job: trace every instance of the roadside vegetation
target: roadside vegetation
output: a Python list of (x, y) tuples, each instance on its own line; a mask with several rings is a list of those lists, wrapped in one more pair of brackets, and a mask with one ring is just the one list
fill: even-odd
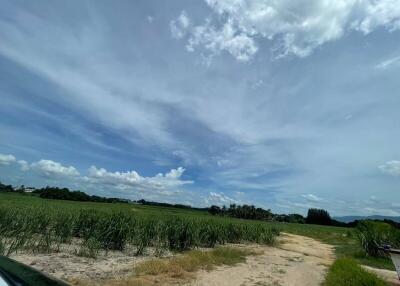
[(356, 261), (351, 259), (342, 258), (335, 261), (333, 265), (330, 268), (325, 281), (324, 286), (336, 286), (340, 285), (353, 286), (388, 286), (388, 284), (382, 280), (378, 278), (375, 274), (368, 272), (361, 267)]
[[(289, 224), (276, 224), (281, 227), (281, 232), (285, 232), (310, 237), (335, 247), (335, 254), (337, 258), (351, 258), (361, 264), (377, 268), (392, 270), (395, 270), (392, 262), (388, 256), (382, 253), (382, 256), (373, 256), (369, 254), (363, 246), (360, 239), (360, 235), (362, 235), (363, 230), (358, 228), (338, 227), (332, 226), (310, 225), (287, 223)], [(374, 243), (375, 246), (389, 243), (386, 239), (386, 242), (383, 241)], [(394, 242), (391, 246), (395, 246)], [(371, 222), (374, 224), (377, 222)]]
[(357, 226), (357, 236), (360, 243), (363, 248), (368, 255), (372, 257), (386, 257), (387, 254), (383, 251), (380, 247), (384, 245), (388, 245), (394, 248), (400, 248), (400, 230), (389, 224), (383, 222), (367, 221), (361, 221)]

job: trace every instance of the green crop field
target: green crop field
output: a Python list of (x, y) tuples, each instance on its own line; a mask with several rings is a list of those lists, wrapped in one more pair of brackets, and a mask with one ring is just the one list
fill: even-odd
[(127, 211), (142, 214), (156, 215), (162, 213), (169, 214), (200, 215), (210, 216), (207, 212), (198, 210), (150, 206), (137, 204), (115, 203), (82, 202), (69, 201), (65, 200), (51, 200), (39, 198), (38, 196), (27, 193), (26, 194), (10, 193), (0, 193), (0, 207), (13, 207), (17, 208), (24, 207), (41, 207), (45, 206), (51, 208), (55, 208), (59, 210), (80, 210), (84, 209), (99, 210), (106, 212), (121, 211)]
[(367, 255), (359, 243), (355, 229), (340, 227), (244, 220), (209, 215), (206, 211), (122, 203), (102, 203), (47, 200), (28, 194), (0, 193), (0, 253), (8, 255), (21, 249), (27, 249), (37, 252), (47, 252), (57, 250), (61, 245), (79, 241), (78, 255), (95, 257), (102, 250), (123, 250), (127, 245), (134, 246), (134, 251), (139, 254), (143, 253), (150, 247), (161, 253), (165, 250), (179, 251), (199, 247), (212, 247), (218, 244), (252, 242), (264, 244), (272, 244), (280, 231), (295, 234), (307, 236), (335, 246), (336, 258), (351, 258), (362, 264), (381, 268), (394, 269), (390, 259), (383, 257), (372, 257)]
[[(133, 204), (81, 202), (54, 200), (48, 200), (29, 194), (0, 193), (0, 251), (6, 254), (22, 247), (29, 247), (34, 248), (38, 251), (47, 251), (69, 241), (74, 237), (82, 238), (82, 255), (95, 255), (99, 249), (122, 248), (127, 243), (136, 245), (139, 253), (143, 252), (149, 246), (165, 249), (179, 250), (199, 246), (211, 246), (228, 242), (251, 242), (272, 243), (279, 230), (290, 233), (311, 237), (335, 246), (337, 257), (350, 257), (364, 264), (380, 268), (393, 269), (391, 261), (387, 258), (371, 257), (366, 255), (358, 241), (354, 229), (341, 227), (285, 223), (270, 223), (212, 216), (205, 211)], [(52, 232), (39, 238), (35, 231), (38, 227)], [(17, 235), (19, 240), (14, 242), (11, 249), (4, 244), (10, 241), (10, 237)]]
[(159, 252), (166, 250), (183, 250), (195, 247), (212, 247), (217, 244), (249, 242), (254, 242), (264, 244), (272, 244), (279, 233), (279, 227), (259, 221), (244, 221), (230, 218), (214, 217), (201, 211), (146, 206), (119, 203), (111, 204), (46, 200), (30, 195), (8, 194), (0, 194), (0, 250), (2, 254), (8, 255), (21, 249), (27, 249), (38, 252), (46, 252), (57, 250), (64, 244), (72, 243), (73, 239), (79, 239), (79, 246), (78, 255), (95, 257), (100, 250), (123, 250), (127, 245), (134, 246), (136, 253), (141, 254), (149, 247), (155, 248)]

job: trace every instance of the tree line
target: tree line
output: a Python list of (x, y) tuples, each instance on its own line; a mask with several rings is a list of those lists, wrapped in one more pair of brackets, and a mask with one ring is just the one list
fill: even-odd
[(331, 218), (330, 214), (326, 210), (313, 208), (309, 209), (306, 218), (299, 214), (274, 214), (270, 209), (266, 210), (261, 208), (257, 208), (253, 205), (240, 205), (232, 204), (228, 207), (225, 206), (221, 207), (214, 205), (209, 208), (208, 211), (210, 214), (215, 215), (231, 217), (243, 219), (262, 220), (267, 221), (271, 221), (293, 223), (300, 223), (324, 225), (337, 226), (347, 226), (347, 224), (342, 222), (337, 221)]
[[(67, 188), (62, 188), (46, 186), (45, 188), (33, 189), (32, 194), (37, 195), (41, 198), (48, 199), (66, 200), (75, 201), (93, 202), (114, 203), (126, 203), (129, 201), (124, 199), (116, 198), (109, 198), (93, 195), (89, 195), (84, 192), (80, 191), (72, 191)], [(25, 193), (27, 189), (23, 185), (17, 188), (16, 186), (15, 188), (11, 185), (5, 185), (0, 182), (0, 192)]]
[[(290, 223), (311, 224), (348, 227), (355, 227), (360, 221), (356, 220), (348, 223), (340, 222), (332, 218), (327, 210), (314, 208), (309, 209), (306, 217), (296, 213), (290, 214), (275, 214), (269, 209), (266, 210), (252, 205), (243, 205), (231, 204), (229, 207), (223, 206), (222, 207), (214, 205), (208, 208), (196, 208), (189, 205), (164, 203), (160, 202), (147, 201), (143, 199), (137, 201), (133, 201), (117, 198), (109, 198), (93, 195), (89, 195), (81, 191), (72, 191), (67, 188), (48, 187), (32, 190), (33, 194), (45, 199), (52, 199), (78, 201), (112, 203), (126, 203), (130, 202), (159, 207), (166, 207), (207, 211), (212, 215), (224, 216), (242, 219), (270, 221)], [(25, 188), (23, 185), (19, 187), (14, 187), (11, 185), (5, 185), (0, 182), (0, 192), (5, 192), (24, 193), (28, 189), (34, 188)], [(385, 219), (384, 222), (400, 229), (400, 224), (391, 220)]]
[(152, 206), (163, 207), (168, 207), (184, 209), (199, 210), (203, 211), (207, 211), (209, 209), (207, 208), (198, 208), (190, 206), (191, 205), (177, 204), (165, 203), (161, 202), (147, 201), (143, 199), (139, 199), (141, 200), (133, 201), (134, 202), (139, 203), (139, 204)]
[(66, 200), (75, 201), (92, 202), (115, 203), (127, 203), (127, 200), (116, 198), (109, 198), (93, 195), (89, 195), (84, 192), (80, 191), (72, 191), (67, 188), (50, 187), (48, 185), (47, 187), (35, 190), (31, 193), (38, 194), (40, 198), (49, 199)]

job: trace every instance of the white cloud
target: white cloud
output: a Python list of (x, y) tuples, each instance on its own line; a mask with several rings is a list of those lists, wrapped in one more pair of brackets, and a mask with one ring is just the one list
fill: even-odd
[(378, 167), (382, 172), (393, 176), (400, 176), (400, 161), (394, 160), (386, 162), (386, 163), (379, 166)]
[[(194, 183), (193, 181), (187, 180), (182, 180), (181, 177), (185, 170), (184, 168), (180, 167), (176, 169), (172, 169), (168, 172), (164, 174), (160, 173), (152, 177), (147, 177), (141, 176), (137, 171), (117, 172), (110, 172), (103, 168), (98, 168), (95, 166), (90, 166), (87, 176), (82, 177), (83, 185), (88, 187), (89, 189), (102, 190), (102, 192), (108, 195), (113, 195), (117, 194), (121, 197), (136, 199), (143, 198), (147, 200), (166, 201), (166, 197), (175, 196), (181, 196), (182, 198), (186, 198), (184, 192), (181, 188), (185, 185)], [(180, 201), (180, 197), (175, 197), (174, 201)]]
[(160, 173), (153, 177), (144, 177), (140, 175), (135, 171), (119, 172), (110, 172), (103, 168), (98, 168), (95, 166), (91, 166), (89, 169), (88, 176), (83, 178), (88, 182), (98, 184), (103, 184), (122, 187), (124, 186), (140, 188), (142, 190), (147, 189), (151, 190), (160, 189), (167, 189), (176, 188), (183, 185), (193, 183), (193, 181), (187, 180), (181, 180), (181, 177), (185, 169), (181, 167), (171, 170), (165, 174)]
[(8, 164), (12, 163), (16, 161), (16, 158), (12, 155), (0, 154), (0, 165), (10, 165)]
[(359, 10), (360, 16), (355, 19), (353, 23), (354, 28), (361, 31), (366, 34), (371, 32), (381, 26), (383, 26), (392, 31), (396, 30), (400, 28), (400, 4), (398, 0), (382, 0), (378, 1), (374, 0), (365, 0), (363, 1), (356, 1), (356, 6)]
[(313, 202), (319, 202), (323, 200), (319, 197), (313, 194), (302, 194), (304, 195), (300, 195), (308, 201)]
[(205, 204), (208, 205), (227, 205), (237, 203), (235, 204), (240, 203), (239, 201), (232, 198), (228, 196), (221, 192), (219, 193), (213, 192), (209, 192), (209, 196), (205, 199)]
[[(38, 175), (42, 177), (38, 179), (41, 185), (43, 183), (43, 177), (63, 186), (69, 185), (78, 188), (91, 191), (98, 194), (103, 193), (104, 195), (111, 196), (119, 195), (121, 197), (138, 199), (143, 198), (155, 200), (160, 200), (164, 196), (183, 195), (183, 186), (194, 183), (190, 180), (183, 180), (182, 176), (185, 170), (182, 166), (164, 173), (159, 173), (151, 177), (142, 176), (137, 172), (133, 170), (124, 172), (112, 172), (108, 171), (104, 168), (98, 168), (92, 165), (88, 170), (87, 175), (81, 175), (75, 167), (71, 166), (65, 166), (58, 162), (43, 159), (31, 164), (24, 160), (18, 160), (12, 155), (6, 155), (0, 154), (0, 163), (4, 165), (8, 165), (13, 162), (18, 162), (21, 171), (32, 171), (31, 175)], [(178, 202), (180, 198), (176, 198)]]
[(175, 179), (179, 179), (181, 177), (185, 170), (183, 167), (179, 167), (176, 169), (171, 169), (170, 172), (166, 173), (165, 176), (167, 178)]
[(64, 166), (61, 164), (57, 162), (55, 162), (51, 160), (43, 160), (43, 159), (39, 161), (31, 164), (31, 169), (46, 177), (52, 178), (53, 177), (76, 177), (80, 175), (78, 171), (72, 166)]
[(19, 164), (22, 171), (27, 171), (31, 168), (30, 167), (27, 161), (23, 160), (18, 160), (17, 164), (18, 163)]
[(227, 51), (239, 61), (249, 61), (258, 49), (253, 39), (245, 33), (238, 33), (234, 27), (232, 22), (230, 22), (225, 23), (221, 30), (217, 30), (212, 25), (208, 23), (203, 26), (194, 27), (189, 38), (187, 46), (186, 45), (188, 51), (194, 51), (199, 46), (205, 47), (208, 50), (213, 54), (218, 54), (222, 51)]
[(399, 56), (385, 60), (381, 62), (375, 66), (377, 69), (381, 69), (383, 70), (387, 69), (392, 66), (400, 63), (400, 56)]
[(284, 0), (280, 1), (266, 0), (204, 0), (214, 13), (212, 21), (208, 17), (204, 24), (196, 26), (190, 25), (178, 25), (183, 14), (187, 20), (188, 18), (184, 11), (177, 20), (171, 22), (171, 31), (173, 36), (178, 39), (183, 39), (187, 34), (188, 50), (193, 51), (196, 47), (203, 48), (213, 54), (217, 54), (221, 51), (227, 51), (240, 61), (249, 61), (258, 50), (255, 42), (257, 38), (263, 38), (271, 41), (273, 45), (272, 50), (277, 58), (289, 55), (304, 57), (309, 55), (318, 47), (328, 42), (339, 39), (347, 32), (353, 30), (368, 34), (380, 27), (384, 27), (390, 31), (400, 29), (400, 0), (383, 0), (379, 1), (369, 0), (308, 0), (296, 1)]
[(177, 39), (181, 39), (185, 36), (188, 29), (190, 25), (190, 20), (187, 16), (186, 12), (184, 11), (182, 11), (180, 15), (177, 19), (170, 22), (170, 26), (171, 32), (173, 37)]

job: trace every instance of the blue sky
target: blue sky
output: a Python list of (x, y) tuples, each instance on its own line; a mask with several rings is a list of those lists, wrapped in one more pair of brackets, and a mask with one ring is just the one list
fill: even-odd
[(0, 1), (0, 180), (5, 183), (39, 186), (51, 185), (66, 186), (93, 194), (206, 206), (211, 204), (250, 203), (282, 213), (304, 212), (310, 207), (324, 207), (335, 215), (360, 214), (400, 215), (400, 96), (400, 0), (297, 1), (245, 0), (163, 1)]

